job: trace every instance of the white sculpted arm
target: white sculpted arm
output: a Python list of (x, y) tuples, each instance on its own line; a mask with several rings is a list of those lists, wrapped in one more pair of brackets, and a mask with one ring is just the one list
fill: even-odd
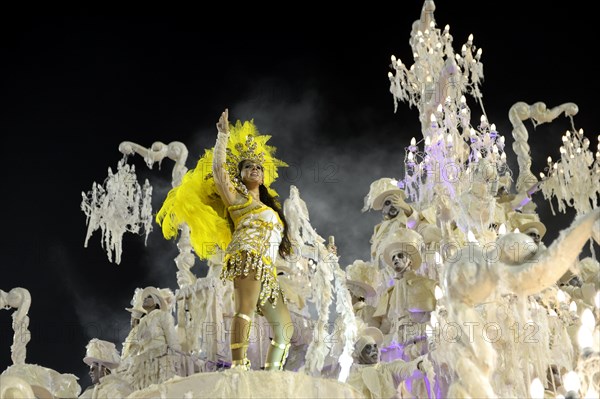
[[(568, 228), (562, 231), (557, 239), (542, 253), (518, 266), (500, 266), (499, 271), (500, 277), (513, 292), (525, 295), (529, 295), (539, 292), (553, 284), (575, 263), (584, 245), (594, 234), (600, 224), (600, 208), (579, 217)], [(527, 248), (517, 248), (523, 251)]]

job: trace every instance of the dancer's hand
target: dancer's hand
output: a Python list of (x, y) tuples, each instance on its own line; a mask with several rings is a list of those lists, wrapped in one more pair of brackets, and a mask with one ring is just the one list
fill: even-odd
[(222, 113), (216, 126), (219, 132), (229, 134), (228, 110), (229, 109), (224, 109), (226, 110)]

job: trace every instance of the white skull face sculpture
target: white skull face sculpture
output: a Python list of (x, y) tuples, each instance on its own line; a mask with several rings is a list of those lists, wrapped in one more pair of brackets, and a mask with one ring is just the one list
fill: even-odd
[(374, 364), (378, 363), (379, 359), (379, 351), (378, 347), (376, 343), (367, 343), (363, 348), (360, 353), (359, 364)]
[(394, 195), (390, 195), (385, 198), (385, 199), (383, 203), (382, 212), (383, 218), (387, 220), (393, 219), (399, 214), (399, 210), (394, 205)]
[(402, 274), (410, 267), (412, 262), (409, 256), (406, 252), (398, 251), (392, 255), (391, 260), (392, 258), (392, 266), (394, 270), (397, 274)]
[(541, 236), (537, 228), (532, 227), (532, 228), (527, 229), (524, 233), (530, 237), (532, 238), (535, 243), (535, 244), (539, 245), (541, 240)]
[(97, 384), (100, 382), (100, 378), (101, 378), (111, 373), (110, 372), (109, 369), (104, 366), (104, 365), (97, 362), (93, 362), (90, 368), (88, 373), (90, 377), (92, 384)]

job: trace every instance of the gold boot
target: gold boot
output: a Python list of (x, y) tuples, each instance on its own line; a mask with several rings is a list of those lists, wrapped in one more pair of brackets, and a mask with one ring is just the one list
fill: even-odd
[(245, 338), (243, 342), (239, 343), (233, 343), (229, 345), (232, 350), (243, 348), (243, 355), (242, 359), (238, 360), (232, 360), (231, 369), (250, 370), (251, 368), (251, 363), (247, 356), (246, 350), (249, 345), (250, 330), (252, 322), (252, 318), (242, 313), (235, 313), (232, 317), (237, 317), (245, 320), (248, 322), (247, 329), (247, 333)]
[[(272, 346), (271, 351), (274, 348), (284, 350), (279, 362), (266, 362), (264, 368), (266, 370), (283, 370), (285, 363), (289, 353), (290, 343), (284, 344), (278, 344), (272, 339), (270, 345)], [(271, 352), (268, 353), (271, 355)]]

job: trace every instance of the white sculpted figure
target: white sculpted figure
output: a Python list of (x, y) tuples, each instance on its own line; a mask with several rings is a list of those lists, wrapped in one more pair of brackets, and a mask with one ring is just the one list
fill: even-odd
[(408, 379), (423, 376), (422, 370), (426, 369), (431, 364), (424, 356), (409, 362), (399, 359), (389, 362), (380, 362), (380, 348), (383, 342), (383, 335), (379, 329), (362, 325), (358, 333), (353, 355), (354, 360), (347, 383), (359, 390), (364, 398), (388, 398), (397, 397), (397, 391), (401, 390), (406, 393), (403, 383)]
[(89, 373), (92, 384), (81, 394), (80, 399), (105, 399), (126, 397), (133, 391), (132, 387), (121, 377), (111, 373), (119, 367), (120, 357), (115, 347), (114, 343), (94, 338), (90, 341), (86, 347), (86, 355), (83, 360), (90, 368)]
[(167, 289), (159, 289), (155, 287), (145, 287), (138, 296), (142, 304), (135, 303), (133, 309), (142, 314), (138, 325), (133, 327), (124, 345), (127, 349), (128, 358), (123, 358), (123, 364), (119, 371), (134, 389), (142, 389), (152, 384), (157, 384), (165, 381), (180, 373), (180, 362), (181, 348), (175, 327), (175, 322), (169, 306), (173, 294)]
[(402, 227), (390, 235), (382, 245), (385, 262), (395, 271), (394, 284), (381, 296), (374, 316), (382, 317), (381, 329), (385, 336), (384, 342), (386, 346), (399, 347), (401, 351), (400, 356), (407, 361), (426, 353), (427, 345), (425, 333), (425, 325), (429, 320), (430, 312), (434, 310), (436, 302), (434, 293), (436, 281), (414, 273), (422, 263), (421, 250), (423, 243), (422, 237), (416, 232)]

